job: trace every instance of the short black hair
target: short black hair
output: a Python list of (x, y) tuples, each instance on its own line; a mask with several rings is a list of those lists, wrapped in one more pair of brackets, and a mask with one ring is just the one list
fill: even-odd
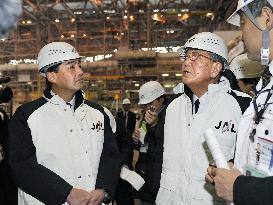
[[(46, 70), (46, 73), (50, 72), (54, 72), (57, 73), (59, 69), (59, 66), (63, 63), (59, 63), (57, 64), (56, 64), (50, 67)], [(46, 79), (46, 86), (47, 88), (51, 88), (52, 83), (48, 81), (47, 76)]]
[(240, 80), (245, 84), (247, 85), (248, 84), (255, 86), (257, 85), (260, 79), (261, 78), (245, 78), (241, 79), (238, 80)]
[(264, 7), (269, 7), (273, 12), (273, 8), (267, 0), (254, 0), (254, 1), (248, 4), (248, 8), (249, 8), (254, 18), (256, 18), (261, 15), (262, 9)]

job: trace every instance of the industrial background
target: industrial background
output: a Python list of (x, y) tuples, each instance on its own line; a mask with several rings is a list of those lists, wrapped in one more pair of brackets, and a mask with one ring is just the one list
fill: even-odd
[[(13, 107), (40, 97), (44, 87), (44, 79), (38, 75), (36, 61), (38, 53), (41, 47), (50, 42), (57, 41), (64, 41), (74, 45), (81, 55), (86, 57), (83, 66), (86, 82), (85, 91), (86, 97), (110, 108), (113, 107), (114, 102), (128, 96), (134, 103), (138, 101), (137, 91), (142, 84), (150, 80), (159, 80), (169, 93), (175, 85), (181, 81), (181, 63), (178, 58), (177, 50), (189, 37), (198, 32), (205, 31), (216, 32), (223, 37), (231, 51), (240, 40), (240, 33), (237, 28), (225, 23), (226, 18), (236, 9), (236, 1), (230, 0), (112, 0), (23, 0), (23, 14), (17, 23), (17, 27), (11, 31), (7, 38), (0, 39), (0, 75), (9, 75), (12, 79), (9, 85), (13, 90), (14, 94)], [(8, 107), (11, 111), (10, 105), (3, 105)]]

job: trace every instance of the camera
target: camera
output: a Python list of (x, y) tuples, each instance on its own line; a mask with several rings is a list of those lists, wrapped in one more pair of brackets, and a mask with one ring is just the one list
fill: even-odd
[[(8, 103), (13, 97), (13, 93), (11, 88), (9, 87), (3, 87), (5, 88), (0, 88), (0, 104), (4, 103)], [(0, 85), (5, 84), (3, 83), (8, 83), (11, 79), (8, 77), (0, 77)]]

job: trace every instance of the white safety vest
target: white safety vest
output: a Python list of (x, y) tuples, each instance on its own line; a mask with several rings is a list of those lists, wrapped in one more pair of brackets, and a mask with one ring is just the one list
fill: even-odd
[[(99, 111), (83, 103), (74, 112), (59, 96), (55, 95), (51, 99), (47, 99), (48, 103), (40, 107), (30, 115), (27, 121), (29, 127), (31, 131), (33, 143), (36, 149), (36, 155), (38, 163), (51, 170), (60, 176), (75, 188), (82, 189), (89, 192), (95, 189), (96, 180), (98, 171), (99, 163), (104, 141), (104, 115)], [(18, 194), (18, 205), (41, 205), (44, 204), (33, 197), (19, 189)]]
[[(235, 159), (235, 167), (239, 169), (243, 173), (247, 175), (258, 176), (262, 177), (269, 176), (273, 176), (273, 96), (268, 101), (268, 106), (263, 115), (262, 121), (256, 127), (254, 121), (255, 110), (252, 102), (249, 108), (245, 112), (240, 123), (239, 128), (237, 140)], [(256, 103), (258, 106), (259, 110), (264, 107), (268, 93), (273, 91), (272, 89), (273, 83), (273, 78), (271, 77), (270, 83), (263, 89), (261, 90), (262, 79), (260, 80), (257, 86), (257, 90), (260, 90), (257, 96)], [(250, 138), (253, 128), (257, 129), (255, 133), (253, 142)], [(271, 62), (269, 66), (270, 72), (273, 73), (273, 63)]]
[(226, 78), (222, 77), (220, 84), (213, 84), (209, 85), (208, 92), (200, 98), (200, 104), (198, 112), (192, 116), (192, 103), (189, 97), (184, 93), (173, 101), (167, 108), (164, 129), (164, 144), (163, 163), (160, 186), (156, 201), (156, 205), (207, 205), (224, 204), (223, 201), (216, 197), (212, 186), (205, 183), (205, 176), (206, 170), (212, 158), (204, 138), (205, 129), (212, 128), (216, 134), (224, 154), (227, 160), (232, 159), (235, 145), (238, 124), (242, 114), (241, 108), (235, 98), (226, 92), (231, 90), (229, 83)]

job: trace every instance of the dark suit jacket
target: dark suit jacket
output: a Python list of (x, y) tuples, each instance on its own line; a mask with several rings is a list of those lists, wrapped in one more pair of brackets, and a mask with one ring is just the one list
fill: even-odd
[(260, 178), (248, 176), (239, 176), (236, 180), (234, 184), (233, 190), (234, 202), (237, 205), (272, 205), (273, 203), (273, 177)]
[(131, 136), (134, 131), (136, 122), (136, 114), (130, 111), (128, 111), (128, 116), (127, 125), (126, 122), (126, 118), (125, 111), (119, 111), (118, 113), (117, 111), (116, 117), (120, 119), (120, 121), (121, 119), (126, 128), (128, 134)]

